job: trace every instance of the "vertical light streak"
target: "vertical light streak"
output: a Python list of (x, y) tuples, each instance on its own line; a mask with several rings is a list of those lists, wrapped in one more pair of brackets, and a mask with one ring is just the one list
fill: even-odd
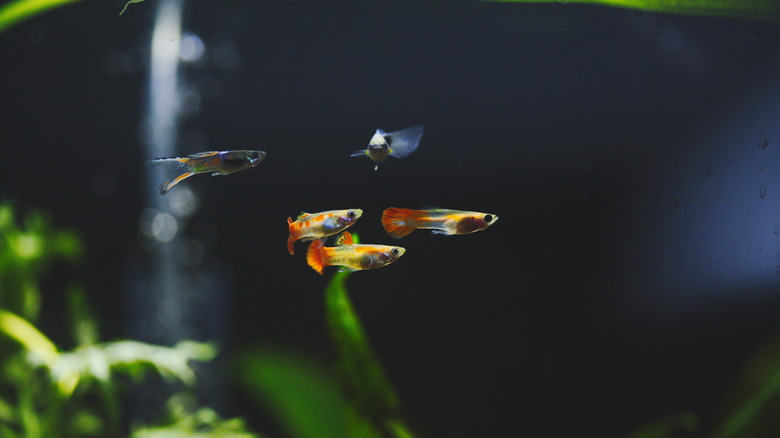
[[(144, 161), (158, 157), (175, 156), (178, 136), (180, 109), (178, 94), (178, 75), (181, 34), (182, 0), (160, 0), (157, 7), (151, 43), (151, 54), (144, 138)], [(151, 340), (164, 343), (173, 343), (183, 337), (181, 325), (177, 324), (181, 316), (180, 297), (182, 287), (181, 270), (176, 261), (175, 252), (180, 240), (179, 233), (175, 233), (173, 238), (158, 242), (150, 251), (151, 260), (149, 282), (149, 290), (153, 291), (152, 302), (147, 303), (149, 313), (140, 317), (159, 329), (153, 334), (162, 338)], [(158, 185), (166, 179), (163, 167), (147, 167), (145, 191), (147, 207), (166, 217), (175, 218), (171, 213), (166, 198), (158, 194)]]

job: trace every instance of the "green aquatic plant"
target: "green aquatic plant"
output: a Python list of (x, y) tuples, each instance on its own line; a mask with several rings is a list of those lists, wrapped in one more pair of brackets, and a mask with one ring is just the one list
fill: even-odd
[(128, 7), (130, 4), (139, 3), (143, 2), (145, 0), (130, 0), (126, 2), (123, 8), (119, 13), (119, 15), (123, 15), (126, 11)]
[[(28, 19), (44, 13), (52, 9), (78, 2), (83, 0), (12, 0), (0, 6), (0, 32), (5, 30)], [(118, 15), (124, 14), (130, 4), (143, 2), (145, 0), (128, 0)]]
[[(337, 354), (336, 378), (314, 362), (277, 349), (261, 349), (248, 351), (241, 356), (239, 363), (242, 382), (252, 395), (272, 411), (291, 436), (297, 438), (413, 438), (412, 434), (401, 415), (399, 397), (389, 381), (369, 342), (367, 335), (349, 298), (346, 282), (352, 272), (340, 271), (335, 273), (325, 289), (325, 304), (328, 330)], [(353, 242), (359, 243), (358, 235), (353, 234)]]
[[(770, 20), (780, 21), (780, 4), (774, 0), (485, 0), (490, 1), (520, 3), (573, 3), (588, 4), (676, 14), (703, 15)], [(5, 30), (23, 21), (52, 9), (83, 0), (14, 0), (0, 6), (0, 32)], [(130, 4), (140, 3), (145, 0), (128, 0), (118, 15), (123, 15)]]
[[(389, 381), (380, 363), (371, 347), (361, 322), (349, 298), (346, 283), (352, 272), (344, 270), (335, 273), (325, 289), (325, 303), (329, 333), (337, 352), (337, 370), (339, 382), (344, 393), (346, 402), (346, 425), (348, 437), (375, 438), (387, 437), (400, 438), (409, 438), (414, 437), (401, 416), (399, 397)], [(359, 245), (360, 241), (358, 234), (352, 234), (354, 243)]]
[(334, 375), (321, 363), (285, 349), (265, 347), (248, 349), (240, 354), (237, 360), (241, 385), (258, 404), (269, 411), (289, 436), (295, 438), (344, 438), (347, 434), (344, 422), (345, 402)]
[(773, 0), (486, 0), (513, 3), (551, 3), (574, 4), (589, 4), (655, 12), (691, 15), (703, 15), (739, 18), (747, 18), (780, 21), (780, 2)]
[[(4, 360), (5, 393), (13, 393), (15, 397), (0, 397), (0, 411), (7, 415), (0, 414), (0, 437), (53, 437), (63, 435), (90, 435), (115, 430), (118, 425), (119, 409), (117, 395), (117, 382), (113, 375), (119, 373), (141, 379), (152, 368), (166, 379), (193, 386), (195, 376), (188, 362), (211, 360), (215, 354), (214, 346), (207, 344), (184, 341), (173, 347), (164, 347), (127, 340), (89, 345), (82, 345), (71, 351), (60, 351), (52, 341), (28, 321), (8, 311), (0, 310), (0, 334), (16, 341), (22, 349)], [(80, 403), (80, 398), (90, 393), (94, 388), (101, 399), (105, 412), (99, 413)], [(74, 423), (67, 424), (69, 417)]]
[(345, 394), (347, 404), (346, 423), (349, 437), (382, 437), (409, 438), (413, 436), (401, 416), (399, 397), (387, 378), (383, 369), (372, 349), (359, 318), (349, 298), (346, 283), (351, 271), (341, 271), (334, 274), (325, 291), (327, 317), (330, 335), (337, 350), (337, 368), (340, 383)]
[(131, 438), (188, 438), (192, 437), (205, 438), (260, 438), (259, 435), (247, 432), (244, 420), (240, 418), (222, 419), (212, 408), (198, 407), (195, 399), (191, 394), (181, 393), (172, 396), (167, 402), (168, 420), (165, 424), (151, 427), (138, 427), (131, 433)]
[(780, 427), (780, 419), (777, 415), (777, 410), (780, 406), (780, 332), (747, 359), (741, 372), (725, 391), (719, 408), (711, 410), (706, 414), (683, 413), (673, 414), (641, 426), (625, 437), (628, 438), (671, 438), (681, 431), (692, 433), (699, 432), (699, 436), (713, 438), (757, 438), (777, 436), (777, 431)]
[(36, 321), (40, 308), (39, 280), (47, 269), (53, 264), (62, 262), (76, 264), (83, 256), (83, 248), (76, 234), (67, 230), (55, 230), (51, 225), (49, 218), (40, 212), (30, 212), (19, 221), (13, 203), (0, 203), (0, 308), (12, 311), (29, 320)]
[[(38, 281), (52, 264), (63, 262), (77, 263), (84, 251), (74, 232), (54, 229), (45, 215), (35, 212), (27, 214), (22, 221), (17, 220), (14, 204), (0, 202), (0, 437), (11, 438), (119, 436), (121, 421), (120, 394), (129, 382), (143, 378), (153, 371), (167, 380), (183, 384), (185, 388), (192, 388), (196, 378), (190, 362), (211, 360), (217, 350), (212, 344), (184, 341), (170, 348), (129, 340), (101, 342), (96, 322), (87, 304), (86, 295), (80, 288), (72, 286), (51, 292), (67, 294), (69, 306), (57, 315), (70, 316), (72, 337), (76, 347), (69, 350), (60, 347), (34, 323), (40, 318), (41, 294)], [(211, 424), (219, 430), (229, 429), (243, 434), (243, 423), (236, 419), (223, 421), (202, 408), (193, 411), (191, 418), (183, 416), (167, 425), (169, 431), (178, 427), (184, 431), (189, 424)]]
[(27, 19), (43, 13), (49, 10), (69, 4), (77, 2), (82, 0), (11, 0), (0, 7), (0, 32)]

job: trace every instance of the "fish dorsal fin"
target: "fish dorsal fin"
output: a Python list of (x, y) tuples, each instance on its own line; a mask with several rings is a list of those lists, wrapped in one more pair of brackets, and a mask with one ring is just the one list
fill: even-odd
[(202, 158), (216, 155), (220, 153), (220, 151), (207, 151), (203, 152), (196, 153), (189, 155), (189, 157), (194, 158)]
[(344, 231), (339, 237), (336, 241), (334, 245), (338, 246), (354, 245), (353, 239), (351, 233)]
[(300, 212), (298, 216), (296, 217), (296, 221), (299, 220), (305, 216), (309, 215), (309, 213), (305, 212)]

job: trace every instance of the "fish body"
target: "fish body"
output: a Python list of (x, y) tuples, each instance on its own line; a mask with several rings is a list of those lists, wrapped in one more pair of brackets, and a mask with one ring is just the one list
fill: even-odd
[(402, 238), (417, 229), (432, 229), (434, 234), (452, 235), (459, 234), (470, 234), (487, 228), (498, 220), (498, 216), (488, 213), (443, 209), (415, 210), (392, 207), (384, 210), (381, 221), (384, 228), (389, 235), (394, 238)]
[(378, 128), (369, 142), (367, 148), (353, 152), (350, 156), (367, 156), (376, 163), (375, 170), (378, 170), (379, 163), (391, 156), (398, 158), (404, 158), (416, 150), (419, 146), (420, 141), (424, 131), (423, 127), (419, 126), (415, 126), (401, 130), (388, 133)]
[(355, 223), (362, 215), (363, 211), (359, 209), (351, 209), (347, 210), (334, 210), (317, 213), (301, 213), (295, 221), (288, 217), (287, 222), (288, 224), (289, 236), (287, 243), (288, 250), (291, 255), (294, 254), (294, 242), (298, 240), (308, 241), (336, 234), (344, 230)]
[(148, 165), (155, 165), (167, 162), (174, 162), (187, 169), (187, 171), (173, 179), (165, 182), (159, 187), (160, 194), (164, 195), (180, 182), (187, 178), (196, 174), (205, 173), (210, 173), (213, 175), (226, 175), (249, 168), (257, 166), (266, 157), (267, 153), (263, 151), (255, 150), (235, 150), (233, 151), (210, 151), (193, 154), (186, 157), (178, 157), (160, 158), (149, 161)]
[(352, 271), (374, 269), (389, 265), (405, 254), (405, 248), (394, 246), (367, 244), (354, 244), (350, 232), (344, 232), (337, 242), (335, 247), (325, 247), (322, 239), (315, 240), (311, 243), (307, 252), (307, 263), (322, 276), (325, 266), (340, 266), (342, 271)]

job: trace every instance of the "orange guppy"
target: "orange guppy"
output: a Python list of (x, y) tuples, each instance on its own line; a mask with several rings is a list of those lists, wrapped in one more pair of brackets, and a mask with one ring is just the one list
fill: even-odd
[(287, 243), (287, 247), (290, 254), (294, 255), (294, 242), (298, 240), (308, 241), (336, 234), (344, 230), (355, 223), (362, 215), (363, 211), (359, 209), (351, 209), (347, 210), (333, 210), (317, 213), (301, 213), (295, 221), (288, 217), (287, 222), (288, 224), (289, 236)]
[(311, 243), (307, 252), (307, 263), (322, 276), (325, 266), (341, 266), (340, 271), (352, 271), (374, 269), (389, 265), (405, 254), (405, 248), (394, 246), (366, 244), (354, 244), (352, 237), (349, 232), (344, 232), (337, 241), (335, 247), (325, 247), (322, 239), (315, 240)]
[(498, 220), (498, 216), (493, 214), (477, 212), (444, 209), (416, 210), (391, 207), (383, 211), (382, 224), (387, 233), (394, 238), (400, 238), (406, 236), (417, 229), (432, 229), (434, 234), (453, 235), (458, 234), (470, 234), (487, 228)]

